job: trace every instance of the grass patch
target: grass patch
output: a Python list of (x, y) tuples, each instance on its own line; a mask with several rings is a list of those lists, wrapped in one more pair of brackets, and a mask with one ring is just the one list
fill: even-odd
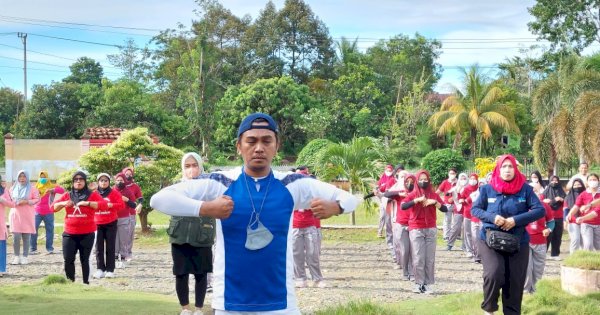
[(145, 247), (143, 248), (154, 247), (163, 247), (169, 245), (169, 237), (166, 232), (167, 228), (158, 228), (146, 233), (141, 233), (141, 231), (136, 231), (136, 235), (137, 237), (134, 242), (134, 246)]
[(568, 267), (578, 268), (582, 269), (591, 270), (600, 270), (600, 252), (592, 251), (580, 250), (575, 252), (564, 260), (564, 265)]
[(67, 279), (64, 276), (55, 274), (52, 274), (45, 277), (42, 282), (44, 285), (61, 284), (65, 284), (67, 283)]
[(354, 301), (344, 305), (327, 308), (317, 312), (318, 315), (339, 315), (352, 314), (371, 315), (404, 314), (408, 315), (427, 314), (440, 314), (465, 315), (478, 314), (482, 313), (480, 306), (482, 298), (482, 294), (474, 293), (467, 293), (463, 294), (455, 294), (429, 299), (409, 300), (396, 303), (377, 304), (366, 301)]
[(112, 314), (175, 314), (180, 308), (173, 297), (164, 295), (131, 291), (120, 291), (110, 290), (99, 287), (92, 287), (81, 284), (68, 282), (67, 284), (48, 284), (4, 285), (0, 287), (0, 302), (2, 314), (93, 314), (102, 315), (108, 312)]
[(546, 279), (536, 283), (536, 294), (526, 297), (524, 303), (523, 310), (524, 314), (534, 314), (538, 315), (557, 314), (568, 314), (587, 315), (600, 314), (600, 293), (594, 293), (579, 297), (571, 295), (563, 291), (559, 279)]
[(343, 228), (339, 229), (335, 228), (322, 228), (323, 240), (324, 243), (341, 242), (357, 243), (374, 242), (381, 242), (381, 239), (377, 239), (377, 229), (373, 228), (361, 228), (353, 229)]
[[(359, 206), (355, 211), (355, 217), (356, 225), (378, 225), (379, 219), (379, 206), (375, 205), (377, 208), (374, 210), (368, 210), (366, 207), (366, 203), (362, 202)], [(322, 225), (351, 225), (352, 221), (352, 214), (342, 214), (344, 215), (334, 216), (325, 220), (322, 220)]]

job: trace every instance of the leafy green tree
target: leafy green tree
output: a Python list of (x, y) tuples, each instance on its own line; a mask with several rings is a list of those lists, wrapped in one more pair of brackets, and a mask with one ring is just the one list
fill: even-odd
[(324, 152), (327, 147), (334, 143), (327, 139), (314, 139), (309, 142), (306, 145), (299, 153), (296, 163), (298, 165), (304, 165), (308, 166), (310, 170), (315, 170), (318, 168), (322, 153)]
[(451, 149), (443, 149), (432, 151), (421, 160), (422, 168), (428, 170), (431, 176), (431, 180), (433, 184), (440, 184), (447, 176), (448, 170), (451, 168), (455, 168), (459, 172), (463, 171), (466, 165), (466, 161), (459, 152)]
[(552, 48), (558, 48), (570, 51), (580, 52), (585, 48), (595, 42), (600, 43), (600, 0), (582, 0), (578, 1), (566, 0), (537, 0), (535, 5), (528, 9), (530, 13), (535, 19), (535, 21), (528, 23), (529, 29), (540, 38), (552, 42)]
[(468, 71), (464, 69), (464, 75), (465, 93), (455, 87), (455, 93), (444, 100), (439, 111), (433, 114), (429, 120), (429, 124), (437, 130), (438, 135), (444, 135), (452, 132), (456, 134), (453, 150), (457, 147), (458, 141), (463, 132), (468, 132), (471, 154), (476, 153), (476, 141), (478, 136), (488, 140), (492, 135), (492, 127), (499, 127), (502, 131), (518, 134), (519, 130), (514, 119), (514, 114), (510, 108), (502, 103), (503, 92), (498, 86), (488, 83), (478, 66), (474, 65)]
[(295, 83), (291, 78), (285, 77), (259, 80), (252, 84), (229, 88), (218, 104), (215, 111), (216, 115), (213, 119), (217, 125), (215, 136), (222, 150), (233, 150), (237, 128), (245, 116), (254, 112), (263, 112), (271, 115), (278, 123), (284, 152), (292, 152), (304, 144), (305, 134), (299, 126), (302, 122), (302, 114), (317, 105), (316, 100), (311, 96), (307, 86)]
[(79, 57), (77, 61), (70, 66), (71, 73), (72, 74), (62, 80), (68, 83), (72, 83), (87, 84), (85, 83), (93, 84), (99, 86), (101, 85), (103, 74), (103, 69), (100, 63), (88, 57)]
[(440, 55), (441, 51), (441, 43), (436, 40), (430, 40), (417, 33), (411, 38), (406, 35), (397, 35), (388, 40), (381, 40), (372, 47), (368, 49), (366, 54), (368, 61), (374, 72), (378, 74), (377, 86), (383, 91), (386, 91), (386, 104), (394, 104), (400, 94), (402, 98), (408, 90), (412, 90), (412, 84), (420, 81), (421, 78), (426, 78), (427, 83), (424, 87), (425, 91), (430, 91), (441, 76), (441, 66), (436, 62)]
[(150, 57), (150, 51), (147, 47), (142, 49), (138, 47), (133, 39), (129, 38), (125, 42), (123, 46), (119, 47), (119, 54), (111, 54), (107, 55), (109, 62), (114, 66), (120, 69), (123, 73), (125, 79), (131, 81), (148, 83), (151, 68), (147, 61)]
[[(329, 181), (342, 179), (350, 182), (350, 193), (361, 193), (365, 195), (371, 191), (382, 167), (382, 162), (385, 158), (384, 148), (382, 143), (373, 138), (367, 137), (354, 138), (348, 143), (342, 143), (332, 144), (326, 147), (320, 156), (321, 158), (316, 168), (317, 174), (325, 180)], [(352, 218), (352, 224), (355, 224), (354, 212)]]
[(0, 130), (3, 135), (7, 133), (12, 129), (17, 118), (16, 116), (18, 112), (22, 113), (23, 109), (23, 97), (21, 93), (15, 90), (9, 88), (5, 87), (0, 89)]

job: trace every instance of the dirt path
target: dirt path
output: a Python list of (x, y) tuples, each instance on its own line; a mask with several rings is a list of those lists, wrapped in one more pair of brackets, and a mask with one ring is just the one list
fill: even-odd
[[(337, 242), (323, 244), (322, 261), (322, 268), (328, 287), (324, 289), (314, 288), (297, 289), (297, 294), (302, 312), (308, 314), (325, 307), (360, 299), (377, 302), (388, 303), (408, 299), (425, 299), (431, 296), (410, 293), (414, 283), (401, 280), (401, 270), (394, 270), (390, 255), (383, 242), (353, 244)], [(91, 285), (105, 287), (118, 290), (131, 290), (151, 292), (173, 296), (173, 302), (177, 303), (174, 287), (174, 279), (171, 272), (171, 261), (170, 250), (167, 246), (163, 248), (146, 249), (134, 248), (135, 259), (124, 269), (116, 270), (117, 279), (91, 280)], [(469, 261), (460, 250), (448, 252), (438, 245), (436, 256), (436, 282), (435, 289), (437, 294), (445, 294), (481, 290), (482, 282), (482, 266)], [(8, 266), (9, 275), (0, 279), (0, 284), (17, 283), (35, 283), (48, 274), (64, 274), (62, 257), (61, 253), (52, 255), (37, 254), (29, 257), (30, 265)], [(555, 277), (559, 275), (559, 262), (547, 261), (545, 277)], [(209, 292), (206, 302), (206, 314), (213, 314), (209, 309), (211, 296)], [(77, 262), (77, 282), (81, 281), (80, 268)], [(9, 247), (8, 262), (12, 260), (12, 249)], [(175, 308), (173, 314), (177, 313)]]

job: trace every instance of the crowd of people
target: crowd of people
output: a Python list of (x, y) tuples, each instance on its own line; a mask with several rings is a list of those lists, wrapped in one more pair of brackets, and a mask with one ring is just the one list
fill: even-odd
[[(9, 231), (13, 237), (13, 254), (12, 265), (29, 265), (30, 255), (38, 254), (38, 233), (41, 223), (44, 222), (46, 255), (55, 254), (54, 243), (55, 213), (65, 210), (62, 243), (65, 273), (68, 279), (75, 281), (75, 260), (78, 252), (82, 268), (83, 283), (89, 284), (90, 270), (97, 269), (93, 276), (98, 279), (115, 277), (115, 267), (124, 267), (132, 259), (133, 233), (136, 211), (140, 209), (143, 199), (139, 185), (133, 180), (133, 170), (128, 167), (113, 177), (106, 173), (99, 174), (95, 181), (90, 181), (84, 171), (76, 171), (72, 176), (72, 189), (68, 191), (49, 180), (47, 171), (41, 171), (35, 184), (31, 183), (29, 173), (25, 170), (18, 171), (16, 182), (8, 188), (4, 180), (0, 188), (0, 276), (6, 274), (7, 253), (6, 248), (6, 241)], [(7, 229), (5, 208), (9, 208), (8, 221), (10, 229)], [(96, 257), (95, 269), (89, 257)], [(111, 180), (115, 181), (111, 188)]]
[[(598, 191), (598, 174), (588, 174), (588, 163), (581, 163), (578, 173), (563, 187), (558, 176), (551, 176), (546, 184), (538, 170), (532, 172), (528, 178), (519, 171), (517, 161), (510, 155), (498, 157), (494, 171), (481, 178), (476, 174), (459, 173), (453, 168), (448, 169), (448, 177), (440, 183), (434, 191), (427, 171), (421, 170), (414, 175), (407, 172), (402, 165), (387, 165), (377, 184), (374, 193), (380, 200), (380, 216), (378, 237), (385, 238), (395, 265), (394, 269), (401, 269), (404, 280), (415, 282), (413, 293), (432, 293), (435, 281), (434, 272), (437, 231), (436, 209), (442, 212), (442, 236), (448, 251), (452, 251), (458, 239), (462, 239), (461, 249), (466, 257), (476, 263), (484, 264), (484, 298), (482, 309), (489, 315), (497, 310), (500, 291), (502, 292), (504, 314), (519, 314), (523, 293), (533, 293), (544, 272), (546, 259), (560, 260), (561, 246), (564, 228), (569, 231), (570, 254), (579, 249), (600, 250), (600, 195)], [(511, 248), (503, 247), (495, 248), (498, 239), (514, 244)]]
[[(327, 288), (320, 266), (321, 239), (321, 219), (354, 211), (359, 201), (348, 192), (317, 180), (305, 165), (288, 172), (277, 172), (270, 167), (280, 145), (278, 124), (267, 114), (256, 113), (247, 116), (239, 126), (236, 147), (244, 162), (241, 168), (204, 174), (202, 158), (197, 153), (186, 153), (181, 160), (182, 181), (158, 191), (149, 201), (153, 208), (171, 216), (167, 232), (171, 246), (174, 281), (182, 315), (201, 315), (207, 289), (213, 289), (212, 306), (217, 314), (262, 313), (269, 314), (299, 314), (294, 288), (308, 287), (307, 268), (314, 287)], [(598, 191), (599, 175), (588, 173), (588, 165), (582, 162), (579, 172), (563, 188), (557, 175), (550, 177), (546, 186), (539, 172), (533, 172), (528, 178), (519, 171), (517, 160), (509, 154), (497, 158), (494, 171), (481, 178), (476, 174), (459, 173), (450, 167), (447, 179), (435, 186), (427, 169), (410, 174), (402, 165), (387, 165), (373, 193), (380, 199), (380, 221), (378, 236), (385, 239), (396, 270), (401, 270), (404, 280), (414, 282), (413, 293), (434, 294), (438, 210), (443, 214), (442, 235), (448, 251), (456, 250), (459, 239), (466, 259), (483, 265), (483, 284), (484, 298), (481, 307), (487, 315), (497, 311), (501, 293), (504, 314), (520, 314), (523, 293), (535, 292), (536, 283), (543, 275), (546, 259), (560, 260), (562, 233), (566, 228), (570, 235), (570, 253), (579, 249), (600, 250), (600, 195)], [(101, 173), (92, 182), (84, 171), (77, 171), (71, 176), (72, 188), (68, 191), (50, 181), (46, 171), (39, 172), (37, 183), (31, 184), (28, 171), (18, 171), (16, 182), (10, 188), (2, 181), (0, 191), (0, 275), (6, 273), (6, 238), (5, 207), (10, 208), (9, 224), (13, 239), (13, 265), (28, 264), (30, 254), (37, 253), (37, 233), (42, 221), (46, 230), (45, 247), (48, 254), (54, 254), (54, 213), (65, 211), (62, 251), (66, 277), (75, 282), (75, 259), (79, 252), (83, 283), (88, 284), (91, 270), (96, 269), (92, 276), (98, 279), (115, 277), (115, 268), (123, 267), (133, 258), (132, 249), (135, 216), (140, 211), (143, 198), (140, 187), (133, 180), (133, 168), (126, 168), (116, 175)], [(189, 274), (195, 277), (195, 295), (194, 308), (189, 303)], [(95, 269), (89, 262), (93, 252), (96, 258)]]

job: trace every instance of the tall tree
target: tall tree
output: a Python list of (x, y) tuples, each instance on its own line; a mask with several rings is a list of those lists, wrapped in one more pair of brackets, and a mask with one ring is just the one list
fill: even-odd
[(540, 38), (548, 40), (552, 43), (552, 48), (570, 51), (580, 52), (594, 42), (600, 43), (600, 0), (537, 0), (535, 5), (528, 9), (530, 13), (536, 20), (532, 22), (528, 23), (529, 29)]
[(0, 131), (3, 135), (9, 132), (13, 128), (16, 118), (17, 112), (22, 113), (23, 107), (23, 97), (21, 93), (15, 90), (5, 87), (0, 89)]
[(119, 54), (109, 54), (107, 57), (110, 63), (121, 70), (125, 78), (130, 81), (143, 82), (149, 82), (149, 77), (150, 65), (146, 62), (150, 56), (150, 51), (147, 47), (143, 49), (138, 47), (133, 39), (130, 38), (125, 41), (124, 45), (119, 48)]
[(520, 133), (515, 121), (513, 112), (509, 107), (502, 103), (503, 93), (500, 88), (488, 82), (478, 66), (474, 65), (469, 70), (463, 69), (465, 92), (455, 88), (455, 93), (444, 100), (439, 111), (431, 116), (428, 123), (436, 129), (439, 135), (444, 135), (453, 132), (457, 135), (452, 149), (456, 149), (460, 135), (464, 132), (468, 133), (471, 151), (471, 155), (476, 153), (476, 141), (478, 136), (488, 140), (492, 135), (492, 127), (497, 127), (506, 132)]
[(71, 75), (63, 79), (64, 82), (71, 83), (75, 83), (84, 84), (88, 83), (98, 85), (96, 86), (101, 86), (102, 79), (103, 75), (103, 69), (100, 63), (88, 57), (79, 57), (77, 61), (70, 66)]
[(309, 6), (303, 0), (286, 0), (284, 6), (278, 15), (278, 22), (276, 26), (280, 31), (280, 35), (282, 40), (281, 53), (281, 57), (286, 61), (286, 66), (285, 73), (292, 77), (296, 82), (305, 83), (309, 81), (310, 76), (317, 76), (323, 78), (327, 78), (331, 76), (335, 54), (333, 48), (333, 43), (326, 25), (314, 14)]

